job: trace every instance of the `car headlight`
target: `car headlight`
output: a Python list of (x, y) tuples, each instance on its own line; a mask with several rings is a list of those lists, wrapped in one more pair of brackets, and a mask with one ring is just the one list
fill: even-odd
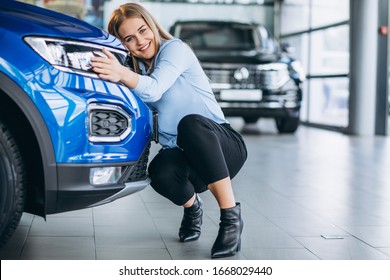
[(287, 65), (283, 63), (270, 63), (266, 64), (262, 64), (257, 66), (257, 69), (260, 74), (260, 77), (259, 82), (262, 88), (270, 90), (274, 90), (280, 88), (290, 80), (289, 71), (288, 73)]
[(306, 79), (306, 74), (300, 62), (298, 61), (294, 61), (292, 62), (291, 62), (290, 66), (293, 72), (294, 72), (293, 75), (302, 82)]
[(82, 74), (83, 75), (96, 77), (98, 75), (93, 72), (90, 63), (91, 58), (95, 56), (105, 56), (102, 51), (103, 47), (115, 55), (118, 60), (124, 65), (127, 56), (126, 52), (116, 49), (96, 44), (78, 41), (66, 40), (53, 38), (37, 37), (25, 37), (24, 40), (30, 46), (42, 57), (53, 66), (58, 69), (63, 71)]

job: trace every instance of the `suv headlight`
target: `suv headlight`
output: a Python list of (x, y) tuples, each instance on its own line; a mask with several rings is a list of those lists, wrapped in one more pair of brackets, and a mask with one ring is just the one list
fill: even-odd
[(106, 56), (102, 53), (102, 49), (105, 48), (114, 54), (121, 63), (124, 64), (127, 55), (125, 51), (120, 50), (96, 44), (78, 41), (67, 40), (41, 37), (25, 37), (24, 40), (30, 46), (42, 57), (53, 66), (58, 69), (63, 71), (82, 74), (88, 76), (97, 77), (96, 73), (91, 70), (90, 59), (95, 56)]
[(302, 82), (305, 81), (306, 77), (306, 74), (300, 62), (298, 61), (292, 61), (290, 65), (291, 70), (295, 73), (292, 74)]
[(260, 74), (260, 80), (259, 78), (260, 84), (261, 86), (266, 89), (273, 90), (280, 88), (290, 80), (289, 71), (288, 73), (287, 65), (283, 63), (268, 63), (270, 64), (266, 64), (258, 65), (257, 68)]

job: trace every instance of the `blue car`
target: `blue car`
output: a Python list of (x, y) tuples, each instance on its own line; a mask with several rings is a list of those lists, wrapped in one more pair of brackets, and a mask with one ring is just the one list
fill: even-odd
[(0, 191), (0, 246), (4, 245), (12, 235), (20, 220), (22, 213), (26, 212), (41, 216), (100, 205), (144, 189), (150, 182), (146, 171), (150, 145), (153, 135), (153, 115), (147, 106), (124, 85), (101, 80), (91, 69), (90, 57), (102, 55), (102, 48), (106, 48), (116, 55), (119, 60), (125, 64), (127, 60), (127, 53), (119, 40), (100, 29), (72, 17), (20, 2), (2, 0), (0, 4)]

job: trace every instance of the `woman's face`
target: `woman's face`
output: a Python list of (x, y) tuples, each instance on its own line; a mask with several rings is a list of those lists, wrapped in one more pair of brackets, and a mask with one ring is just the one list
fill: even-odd
[(139, 58), (144, 61), (149, 66), (151, 62), (156, 53), (155, 44), (155, 37), (152, 31), (143, 19), (136, 17), (125, 19), (118, 29), (118, 32), (124, 44), (130, 52), (132, 56)]

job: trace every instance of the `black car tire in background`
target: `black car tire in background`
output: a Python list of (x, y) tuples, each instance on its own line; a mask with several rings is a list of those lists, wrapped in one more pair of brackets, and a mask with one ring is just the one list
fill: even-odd
[(276, 127), (277, 127), (279, 133), (294, 133), (297, 129), (299, 125), (300, 122), (299, 117), (279, 117), (275, 118)]
[(252, 124), (257, 122), (259, 118), (260, 117), (243, 117), (244, 120), (246, 124)]
[(0, 120), (0, 247), (4, 246), (18, 225), (24, 210), (25, 198), (25, 180), (26, 175), (21, 155), (18, 146), (9, 131)]
[(279, 133), (295, 133), (298, 128), (300, 124), (300, 109), (302, 108), (298, 107), (300, 108), (290, 109), (286, 109), (285, 112), (285, 116), (275, 117), (275, 122), (277, 129)]

